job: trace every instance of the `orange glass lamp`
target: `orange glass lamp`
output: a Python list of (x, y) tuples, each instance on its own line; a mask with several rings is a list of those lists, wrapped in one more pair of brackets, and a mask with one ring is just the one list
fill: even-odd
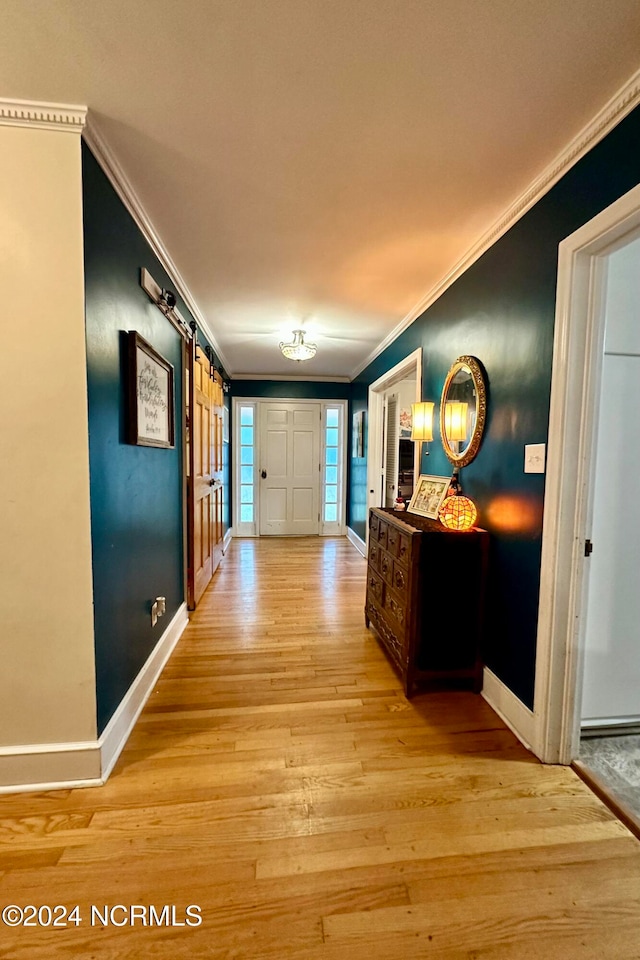
[(446, 435), (449, 441), (465, 441), (467, 438), (467, 416), (468, 404), (465, 402), (449, 401), (445, 405), (445, 427)]
[(450, 490), (452, 494), (445, 499), (440, 508), (439, 519), (446, 528), (457, 531), (463, 531), (471, 529), (475, 524), (477, 517), (477, 510), (472, 500), (462, 494), (458, 473), (454, 471)]
[(447, 528), (453, 530), (462, 531), (470, 529), (474, 526), (477, 518), (477, 510), (474, 503), (467, 497), (460, 495), (454, 495), (446, 499), (441, 506), (439, 515), (441, 523)]

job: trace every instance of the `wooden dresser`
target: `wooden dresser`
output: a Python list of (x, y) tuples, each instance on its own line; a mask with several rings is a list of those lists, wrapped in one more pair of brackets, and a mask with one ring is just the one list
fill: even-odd
[(430, 685), (468, 686), (478, 693), (482, 686), (481, 646), (488, 549), (488, 533), (480, 529), (464, 532), (447, 531), (440, 522), (385, 508), (372, 508), (369, 517), (369, 540), (365, 624), (374, 627), (389, 657), (402, 679), (406, 696), (410, 697), (418, 687)]

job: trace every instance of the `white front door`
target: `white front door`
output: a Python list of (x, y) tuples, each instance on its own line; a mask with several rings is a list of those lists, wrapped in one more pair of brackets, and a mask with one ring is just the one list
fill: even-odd
[(260, 491), (260, 535), (319, 535), (320, 439), (321, 405), (311, 402), (275, 401), (260, 403), (260, 438), (258, 472), (258, 480)]

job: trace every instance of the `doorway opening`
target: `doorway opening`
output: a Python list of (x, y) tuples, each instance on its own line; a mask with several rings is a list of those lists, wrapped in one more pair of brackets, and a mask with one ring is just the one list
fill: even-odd
[(409, 488), (413, 491), (413, 483), (419, 472), (419, 445), (410, 440), (411, 427), (405, 413), (410, 412), (411, 403), (420, 401), (422, 392), (422, 350), (420, 347), (369, 386), (368, 406), (369, 432), (368, 438), (369, 450), (367, 469), (368, 507), (392, 506), (397, 496), (405, 497)]
[[(542, 554), (542, 573), (534, 713), (536, 724), (535, 752), (547, 763), (579, 763), (584, 733), (634, 732), (640, 720), (640, 654), (635, 641), (640, 604), (624, 571), (638, 572), (640, 509), (626, 510), (639, 483), (640, 429), (624, 412), (640, 405), (640, 336), (636, 322), (640, 266), (640, 185), (560, 244), (555, 339)], [(627, 273), (627, 288), (618, 284), (623, 266)]]

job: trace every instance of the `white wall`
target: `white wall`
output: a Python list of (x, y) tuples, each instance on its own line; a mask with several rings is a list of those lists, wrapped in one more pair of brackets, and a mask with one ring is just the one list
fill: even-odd
[[(0, 747), (96, 740), (96, 711), (92, 597), (83, 264), (80, 132), (0, 125), (0, 287), (2, 291), (2, 349), (0, 353), (0, 544)], [(6, 782), (0, 762), (0, 784)], [(20, 776), (29, 776), (21, 765)]]
[(595, 550), (590, 558), (586, 625), (584, 682), (581, 717), (585, 721), (640, 716), (640, 243), (639, 239), (610, 255), (608, 267), (605, 346), (600, 410), (598, 426), (592, 538)]
[(416, 383), (415, 378), (403, 380), (392, 388), (391, 392), (398, 392), (398, 408), (400, 417), (403, 410), (411, 414), (411, 405), (416, 402)]

